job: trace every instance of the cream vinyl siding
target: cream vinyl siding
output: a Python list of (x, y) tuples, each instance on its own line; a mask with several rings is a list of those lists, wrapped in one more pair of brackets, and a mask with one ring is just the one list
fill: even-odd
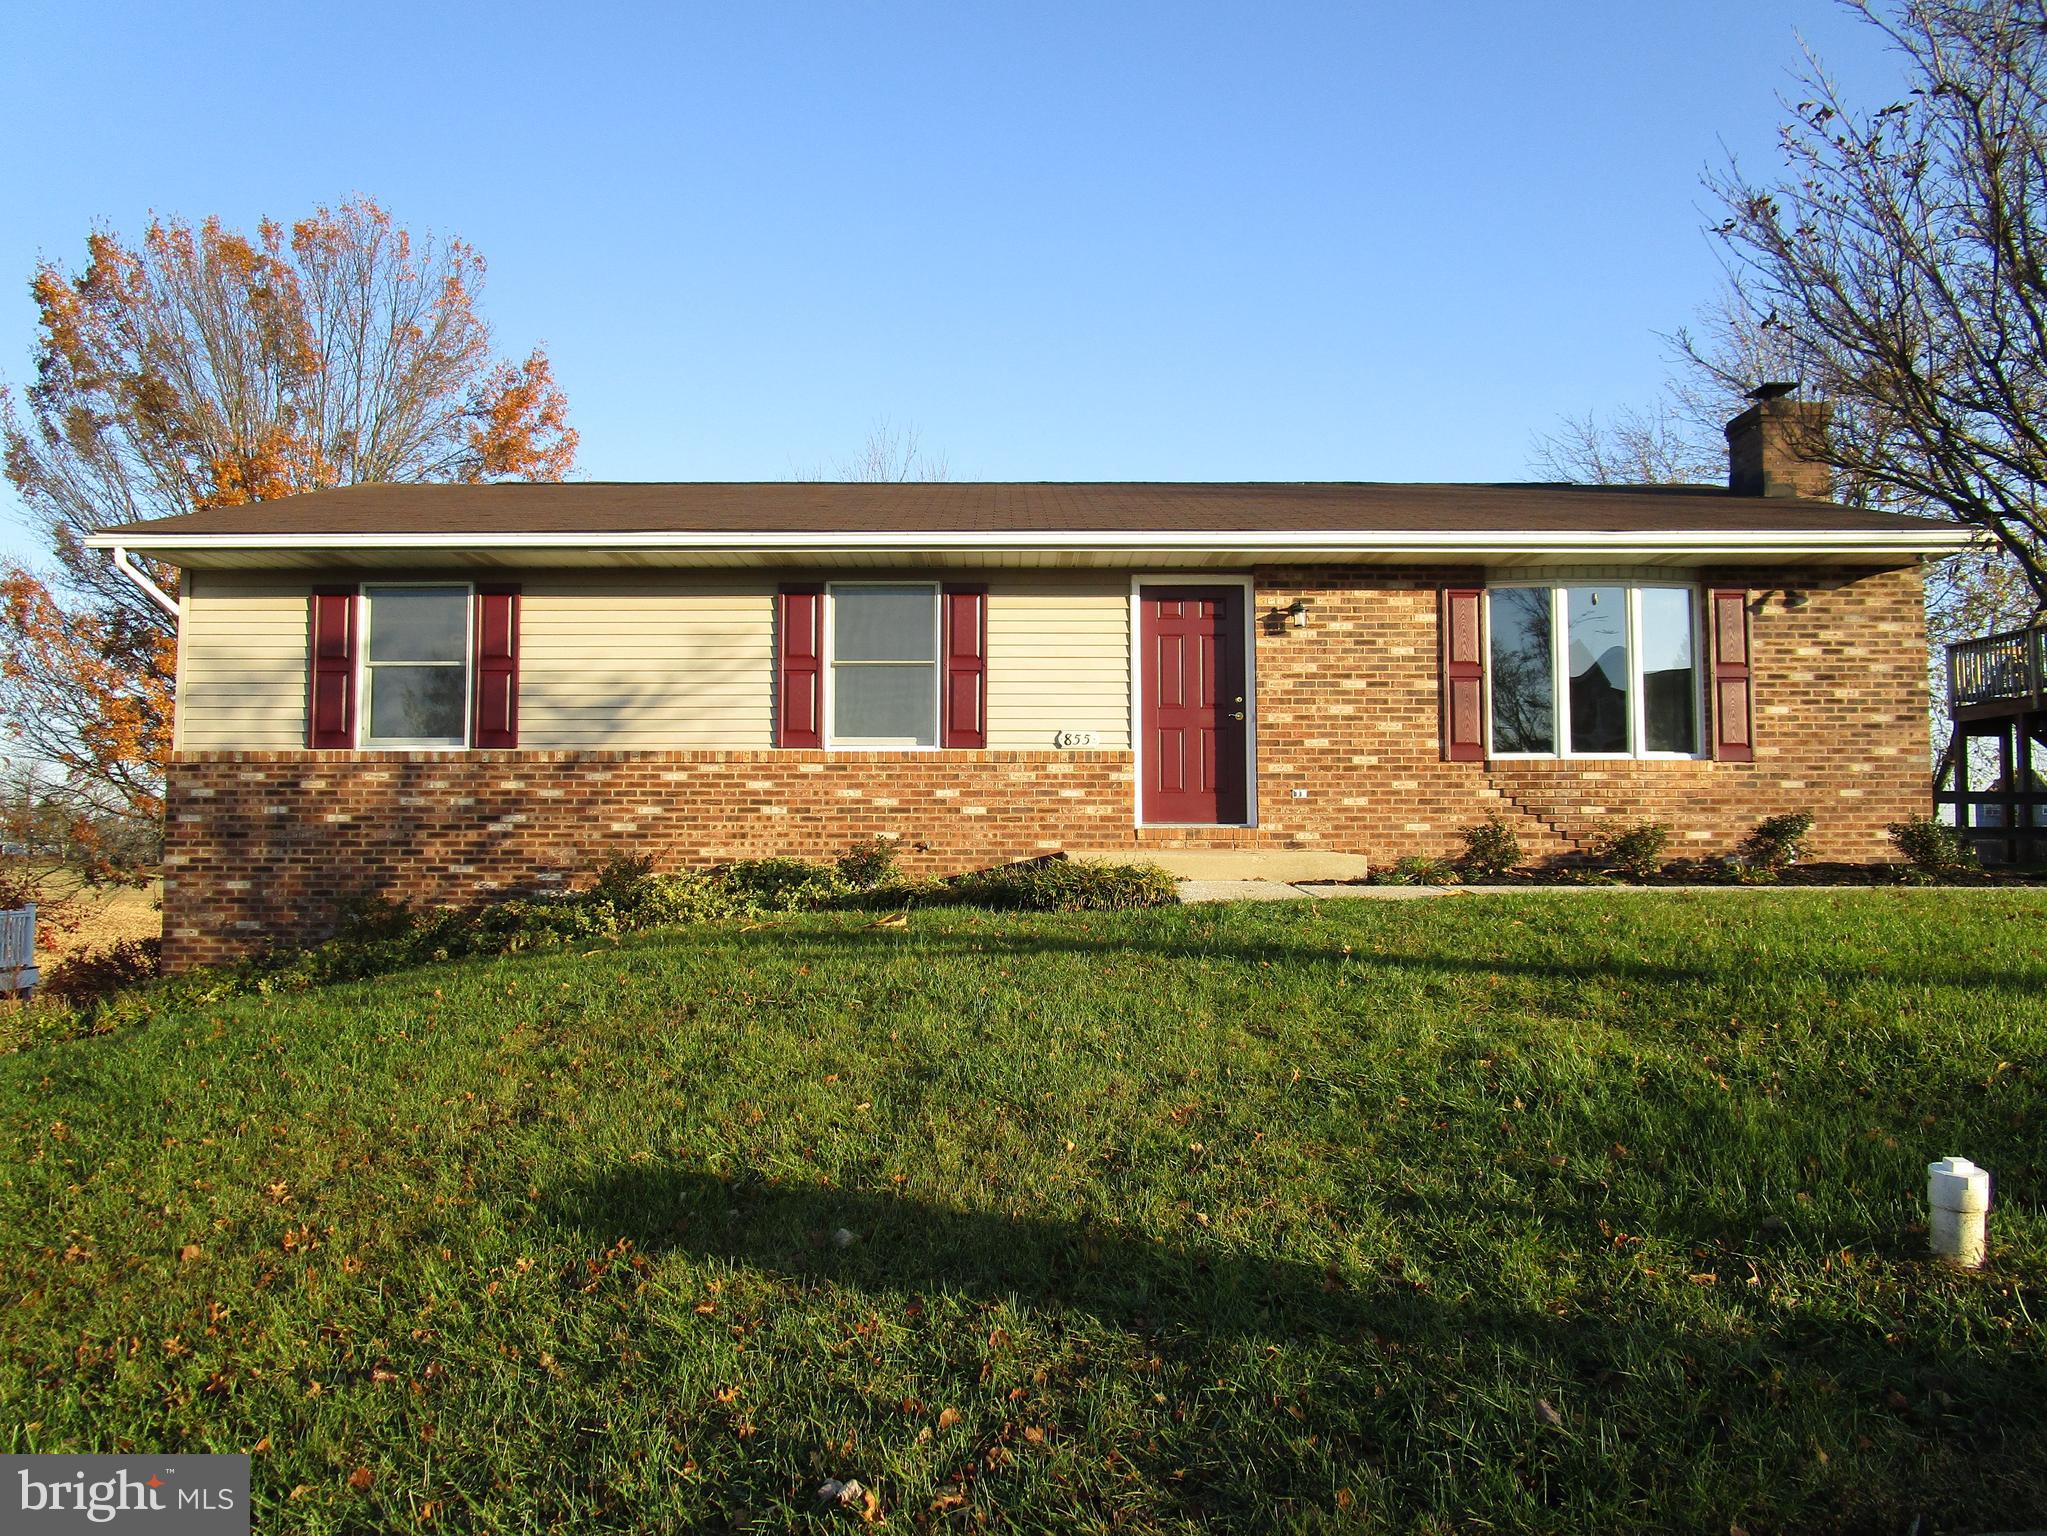
[[(594, 574), (522, 579), (518, 744), (530, 750), (755, 750), (772, 746), (775, 584), (772, 580), (723, 581), (683, 575), (630, 578)], [(1095, 731), (1101, 748), (1129, 749), (1128, 584), (1119, 572), (1099, 577), (1013, 577), (989, 583), (988, 745), (994, 749), (1051, 750), (1060, 731)], [(176, 745), (189, 751), (286, 750), (304, 747), (308, 659), (307, 606), (312, 580), (195, 570), (187, 578)]]
[(775, 586), (754, 581), (728, 583), (687, 577), (630, 579), (528, 578), (522, 584), (519, 684), (519, 747), (534, 750), (751, 750), (771, 747)]
[(1128, 750), (1130, 743), (1129, 577), (1121, 572), (1099, 576), (991, 581), (988, 588), (988, 746), (992, 749), (1051, 750), (1058, 731), (1095, 731), (1102, 749)]
[(277, 751), (304, 747), (309, 655), (308, 582), (261, 574), (194, 570), (186, 576), (178, 665), (179, 682), (174, 723), (174, 746), (181, 751)]

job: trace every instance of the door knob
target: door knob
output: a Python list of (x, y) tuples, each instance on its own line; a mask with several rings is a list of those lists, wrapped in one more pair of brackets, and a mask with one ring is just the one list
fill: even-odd
[(1246, 716), (1245, 711), (1239, 710), (1231, 713), (1230, 718), (1239, 721), (1245, 720)]

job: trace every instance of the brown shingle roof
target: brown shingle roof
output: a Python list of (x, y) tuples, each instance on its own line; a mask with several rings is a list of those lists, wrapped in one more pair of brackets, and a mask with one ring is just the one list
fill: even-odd
[(362, 485), (102, 530), (102, 534), (165, 536), (449, 534), (819, 533), (1126, 533), (1260, 530), (1274, 532), (1558, 533), (1795, 532), (1896, 532), (1929, 527), (1923, 520), (1817, 502), (1735, 496), (1721, 487), (1593, 487), (1544, 484), (1221, 483), (956, 483), (860, 484), (813, 482), (707, 483), (572, 482), (564, 484)]

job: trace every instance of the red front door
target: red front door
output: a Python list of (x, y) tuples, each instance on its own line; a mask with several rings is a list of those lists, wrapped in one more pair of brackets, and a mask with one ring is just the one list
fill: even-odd
[(1248, 703), (1244, 661), (1245, 592), (1238, 586), (1147, 586), (1140, 589), (1141, 815), (1146, 824), (1243, 824), (1246, 820)]

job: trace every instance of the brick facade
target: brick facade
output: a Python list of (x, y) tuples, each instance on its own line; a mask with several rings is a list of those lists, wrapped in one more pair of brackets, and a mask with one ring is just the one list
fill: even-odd
[[(573, 882), (615, 851), (651, 854), (661, 868), (780, 854), (825, 857), (876, 833), (899, 836), (912, 871), (948, 872), (1066, 848), (1303, 847), (1365, 853), (1377, 861), (1457, 852), (1462, 828), (1497, 812), (1517, 828), (1530, 858), (1572, 853), (1610, 824), (1655, 819), (1672, 825), (1671, 854), (1727, 851), (1765, 815), (1799, 809), (1814, 813), (1816, 857), (1869, 861), (1886, 856), (1885, 825), (1925, 811), (1929, 797), (1926, 658), (1918, 571), (1707, 571), (1707, 582), (1752, 589), (1756, 762), (1442, 761), (1439, 742), (1438, 587), (1483, 580), (1479, 571), (1313, 567), (1259, 571), (1254, 595), (1258, 826), (1246, 829), (1133, 829), (1133, 757), (1117, 751), (815, 752), (185, 753), (170, 769), (165, 891), (166, 963), (176, 970), (319, 934), (343, 897), (367, 895), (456, 904)], [(1304, 630), (1274, 619), (1298, 596), (1312, 604)]]
[(1755, 693), (1755, 762), (1499, 759), (1485, 765), (1444, 762), (1439, 741), (1438, 589), (1483, 583), (1482, 571), (1339, 571), (1307, 567), (1259, 572), (1256, 609), (1268, 614), (1303, 595), (1312, 603), (1309, 629), (1262, 625), (1257, 640), (1259, 827), (1231, 840), (1257, 846), (1309, 846), (1368, 853), (1376, 862), (1456, 851), (1462, 828), (1495, 811), (1516, 828), (1531, 858), (1576, 852), (1613, 824), (1658, 820), (1671, 826), (1670, 856), (1727, 852), (1765, 816), (1802, 809), (1815, 815), (1814, 858), (1869, 862), (1889, 857), (1886, 825), (1930, 810), (1927, 658), (1920, 572), (1793, 569), (1704, 571), (1704, 585), (1749, 588)]
[(914, 873), (949, 873), (1078, 846), (1103, 846), (1128, 835), (1133, 789), (1127, 752), (739, 752), (340, 752), (183, 754), (169, 775), (165, 869), (165, 961), (172, 970), (227, 960), (275, 942), (310, 937), (332, 922), (337, 901), (354, 895), (457, 904), (573, 883), (617, 852), (651, 856), (662, 869), (778, 855), (824, 858), (878, 834), (901, 835), (904, 867)]

